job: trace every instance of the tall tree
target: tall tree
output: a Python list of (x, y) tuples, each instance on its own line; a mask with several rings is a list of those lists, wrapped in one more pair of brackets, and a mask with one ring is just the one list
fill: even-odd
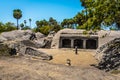
[(19, 23), (18, 22), (19, 20), (22, 16), (22, 11), (20, 9), (17, 9), (13, 10), (13, 16), (17, 21), (17, 29), (19, 29)]
[(32, 19), (30, 17), (29, 19), (30, 26), (31, 28), (31, 23)]
[(84, 13), (82, 13), (78, 12), (76, 16), (75, 14), (74, 20), (77, 25), (78, 23), (78, 26), (84, 25), (82, 24), (86, 22), (86, 19)]
[(57, 25), (57, 22), (54, 18), (50, 17), (49, 20), (49, 25), (52, 26)]
[(49, 26), (51, 26), (52, 27), (50, 31), (55, 31), (56, 32), (60, 30), (61, 28), (59, 24), (56, 20), (57, 19), (55, 19), (51, 17), (50, 16), (48, 23), (49, 21)]
[(85, 5), (82, 5), (88, 9), (88, 13), (87, 16), (89, 16), (88, 21), (87, 19), (87, 23), (91, 25), (92, 27), (90, 28), (95, 28), (97, 26), (101, 26), (101, 24), (104, 24), (106, 26), (110, 26), (115, 23), (116, 23), (118, 28), (120, 28), (120, 0), (80, 0), (82, 3), (83, 4)]
[(60, 30), (61, 28), (61, 27), (58, 23), (54, 18), (50, 17), (49, 20), (50, 21), (48, 21), (44, 19), (45, 20), (36, 21), (36, 26), (37, 26), (35, 30), (36, 32), (40, 32), (46, 35), (51, 31), (55, 31), (56, 32)]
[(22, 22), (20, 25), (21, 29), (25, 28), (24, 27), (24, 24)]
[(25, 28), (26, 26), (27, 21), (25, 20), (24, 19)]
[(65, 28), (74, 28), (75, 21), (74, 18), (69, 18), (71, 19), (64, 19), (61, 24), (62, 27)]

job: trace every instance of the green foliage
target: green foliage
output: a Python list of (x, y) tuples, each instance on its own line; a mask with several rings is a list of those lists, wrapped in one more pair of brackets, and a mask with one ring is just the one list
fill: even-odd
[(77, 15), (76, 14), (74, 18), (73, 18), (76, 24), (80, 25), (79, 26), (83, 25), (84, 22), (85, 24), (86, 18), (85, 16), (84, 13), (80, 12), (82, 13), (78, 12)]
[(47, 26), (49, 24), (47, 20), (46, 22), (45, 18), (44, 20), (36, 21), (36, 24), (38, 28), (45, 26)]
[(20, 25), (21, 29), (25, 28), (24, 27), (24, 24), (22, 22)]
[(36, 23), (37, 27), (33, 29), (33, 31), (38, 32), (40, 32), (46, 35), (48, 35), (50, 31), (55, 31), (56, 32), (60, 30), (61, 28), (61, 27), (56, 20), (51, 17), (49, 19), (49, 21), (48, 21), (44, 19), (45, 20), (36, 21)]
[(23, 30), (29, 30), (27, 29), (31, 30), (32, 29), (28, 26), (26, 26), (21, 29)]
[(118, 29), (114, 27), (110, 27), (110, 30), (116, 30)]
[(50, 30), (53, 28), (49, 26), (45, 26), (40, 28), (39, 27), (40, 32), (46, 35), (48, 35)]
[(83, 34), (86, 35), (89, 33), (87, 31), (83, 31)]
[(83, 12), (86, 12), (86, 18), (87, 16), (86, 21), (87, 22), (83, 25), (88, 24), (88, 28), (92, 29), (96, 27), (97, 26), (101, 26), (101, 23), (105, 22), (104, 23), (103, 25), (108, 26), (110, 26), (114, 23), (116, 23), (119, 28), (120, 26), (120, 0), (79, 0), (82, 2), (82, 6), (85, 7), (85, 11), (84, 9)]
[(19, 9), (14, 9), (13, 12), (13, 17), (17, 19), (20, 19), (22, 16), (22, 11)]
[(13, 12), (13, 16), (17, 21), (17, 29), (19, 29), (18, 21), (22, 16), (22, 11), (19, 9), (14, 9)]
[(72, 18), (68, 19), (64, 19), (61, 24), (62, 27), (65, 28), (74, 28), (74, 24), (76, 24), (74, 19)]
[(16, 29), (16, 28), (14, 24), (15, 23), (8, 22), (4, 24), (1, 22), (0, 23), (0, 33), (7, 31), (17, 30)]

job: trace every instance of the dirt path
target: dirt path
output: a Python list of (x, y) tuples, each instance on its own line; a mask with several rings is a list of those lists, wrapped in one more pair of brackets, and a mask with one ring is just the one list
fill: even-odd
[(74, 66), (88, 67), (92, 64), (96, 64), (97, 62), (97, 61), (93, 56), (93, 55), (95, 52), (96, 51), (88, 50), (78, 50), (78, 54), (76, 56), (74, 49), (38, 49), (40, 50), (47, 53), (51, 55), (53, 55), (53, 60), (49, 61), (49, 62), (57, 64), (61, 64), (65, 65), (66, 64), (66, 60), (69, 59), (71, 60), (71, 65)]

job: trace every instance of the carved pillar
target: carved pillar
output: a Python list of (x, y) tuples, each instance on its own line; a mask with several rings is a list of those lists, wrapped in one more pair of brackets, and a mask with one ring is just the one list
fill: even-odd
[(64, 39), (60, 39), (59, 46), (59, 48), (62, 48), (63, 47), (62, 40)]
[(74, 48), (74, 39), (71, 39), (71, 48)]
[(94, 39), (96, 40), (96, 50), (98, 47), (98, 39)]
[(86, 40), (88, 39), (83, 39), (83, 49), (86, 49)]

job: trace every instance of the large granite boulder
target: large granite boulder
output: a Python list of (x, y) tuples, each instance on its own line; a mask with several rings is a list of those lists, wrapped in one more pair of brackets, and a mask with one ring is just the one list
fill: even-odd
[(12, 42), (6, 42), (8, 43), (4, 42), (6, 43), (1, 43), (0, 46), (0, 56), (7, 56), (19, 54), (17, 55), (21, 56), (30, 55), (31, 56), (35, 56), (42, 60), (51, 60), (52, 58), (52, 56), (47, 54), (48, 53), (45, 53), (39, 50), (37, 50), (37, 48), (29, 46), (24, 45), (22, 42), (18, 42), (14, 41)]
[(98, 48), (95, 56), (99, 62), (98, 67), (98, 68), (108, 71), (115, 69), (120, 69), (120, 38), (117, 38), (103, 45), (99, 48)]
[(42, 35), (44, 34), (37, 32), (39, 33), (35, 33), (30, 30), (13, 30), (15, 31), (4, 32), (0, 34), (0, 39), (1, 43), (3, 41), (11, 41), (15, 40), (13, 41), (17, 40), (21, 41), (19, 40), (30, 40), (30, 37), (34, 34), (35, 35), (35, 39), (39, 40), (40, 39), (46, 36)]
[(31, 30), (16, 30), (12, 31), (6, 32), (1, 33), (0, 38), (1, 41), (7, 41), (20, 40), (29, 40), (30, 36), (31, 36), (32, 32)]
[(25, 54), (31, 55), (32, 56), (36, 56), (43, 60), (51, 60), (52, 58), (52, 56), (45, 53), (34, 48), (30, 47), (26, 47)]
[(34, 34), (36, 35), (36, 37), (38, 40), (45, 37), (45, 35), (41, 34), (43, 33), (38, 32)]
[[(39, 33), (35, 33), (30, 30), (14, 30), (16, 31), (5, 32), (1, 33), (0, 37), (0, 41), (1, 45), (0, 44), (1, 49), (0, 50), (1, 54), (5, 54), (3, 53), (10, 55), (17, 55), (15, 54), (23, 55), (28, 54), (33, 56), (37, 56), (41, 58), (40, 59), (44, 60), (48, 60), (52, 59), (52, 57), (48, 55), (46, 54), (48, 53), (44, 53), (42, 52), (37, 50), (37, 48), (42, 48), (46, 46), (47, 46), (47, 45), (49, 41), (43, 34), (38, 32)], [(4, 46), (5, 45), (7, 46)], [(5, 51), (7, 52), (4, 52)]]
[(38, 33), (35, 33), (30, 30), (13, 30), (15, 31), (5, 32), (1, 33), (0, 37), (0, 41), (1, 43), (7, 41), (16, 41), (20, 42), (25, 45), (28, 46), (35, 47), (36, 48), (40, 48), (44, 46), (45, 46), (45, 44), (44, 40), (45, 36), (41, 33), (37, 32)]

